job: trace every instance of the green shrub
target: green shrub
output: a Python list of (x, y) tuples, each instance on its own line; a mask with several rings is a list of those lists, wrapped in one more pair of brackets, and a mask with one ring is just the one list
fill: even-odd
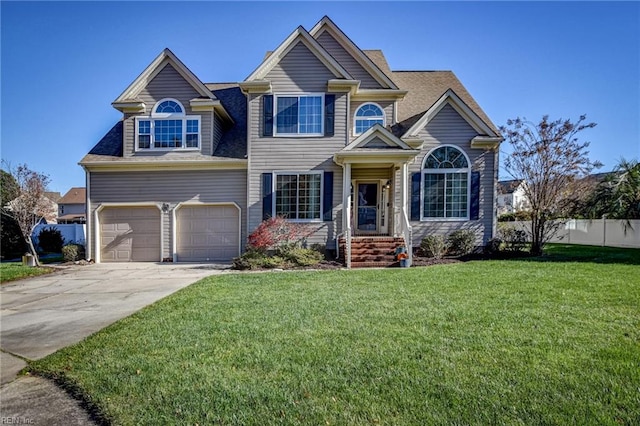
[(285, 251), (280, 251), (280, 255), (287, 261), (296, 266), (303, 266), (303, 267), (316, 265), (321, 262), (324, 258), (324, 254), (314, 249), (294, 247), (289, 249)]
[(64, 239), (61, 233), (58, 229), (51, 227), (47, 228), (44, 228), (39, 232), (38, 237), (38, 245), (43, 252), (50, 253), (61, 253), (64, 243)]
[(63, 246), (62, 249), (63, 259), (68, 262), (81, 260), (85, 258), (85, 247), (82, 245), (73, 243)]
[(448, 235), (447, 240), (448, 252), (455, 256), (462, 256), (470, 253), (474, 250), (476, 237), (474, 231), (470, 230), (462, 230), (457, 230)]
[(443, 257), (446, 252), (447, 246), (444, 237), (440, 235), (428, 235), (423, 238), (421, 242), (420, 247), (424, 256), (431, 258), (439, 259)]
[(303, 267), (314, 266), (321, 262), (324, 258), (324, 254), (316, 250), (294, 246), (286, 245), (274, 251), (269, 251), (251, 248), (241, 255), (233, 260), (233, 268), (240, 270), (271, 269), (278, 268)]
[(504, 242), (504, 250), (509, 251), (516, 252), (525, 250), (527, 246), (527, 235), (525, 231), (509, 227), (504, 226), (500, 227), (498, 232), (499, 236)]
[(282, 257), (273, 255), (265, 250), (262, 250), (250, 248), (244, 253), (241, 256), (234, 258), (232, 264), (234, 269), (243, 270), (267, 269), (280, 268), (285, 267), (285, 261)]
[(484, 252), (490, 255), (499, 253), (502, 247), (503, 242), (502, 239), (496, 237), (489, 240), (487, 244), (484, 248)]

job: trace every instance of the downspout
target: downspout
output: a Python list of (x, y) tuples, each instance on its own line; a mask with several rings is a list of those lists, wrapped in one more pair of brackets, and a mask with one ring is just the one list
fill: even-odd
[(94, 237), (92, 230), (93, 221), (90, 214), (91, 210), (91, 204), (90, 173), (88, 169), (83, 166), (85, 173), (86, 198), (85, 201), (85, 254), (86, 260), (92, 259), (93, 251), (93, 246), (95, 238), (89, 238), (90, 236)]

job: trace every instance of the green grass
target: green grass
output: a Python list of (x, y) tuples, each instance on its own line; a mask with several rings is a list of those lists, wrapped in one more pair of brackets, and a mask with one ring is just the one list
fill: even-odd
[(207, 278), (104, 330), (74, 346), (31, 364), (32, 371), (54, 378), (77, 395), (103, 419), (114, 424), (297, 424), (482, 425), (491, 424), (530, 425), (541, 424), (632, 425), (640, 422), (640, 250), (585, 248), (555, 245), (539, 260), (479, 261), (410, 269), (232, 274)]
[(0, 283), (4, 283), (24, 278), (47, 274), (53, 272), (53, 268), (43, 267), (34, 267), (22, 265), (21, 263), (0, 263)]

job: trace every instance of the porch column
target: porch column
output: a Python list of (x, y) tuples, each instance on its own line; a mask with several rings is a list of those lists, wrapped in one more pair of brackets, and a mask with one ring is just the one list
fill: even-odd
[(351, 163), (344, 163), (343, 184), (343, 232), (348, 232), (350, 235), (351, 225)]
[(408, 166), (406, 162), (401, 163), (401, 177), (400, 181), (401, 181), (400, 185), (401, 197), (400, 199), (401, 203), (401, 210), (403, 214), (407, 212), (407, 202), (408, 198), (407, 194), (408, 180)]
[(351, 268), (351, 163), (344, 163), (343, 184), (343, 229), (345, 240), (345, 250), (344, 256), (347, 269)]

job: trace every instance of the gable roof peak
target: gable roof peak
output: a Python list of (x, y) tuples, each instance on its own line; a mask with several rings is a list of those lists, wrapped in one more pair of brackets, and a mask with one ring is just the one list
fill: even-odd
[(169, 48), (165, 47), (161, 52), (125, 90), (111, 103), (116, 107), (121, 104), (133, 101), (142, 90), (145, 87), (168, 65), (171, 65), (199, 94), (202, 97), (215, 100), (216, 98), (213, 94), (198, 78)]
[(383, 72), (379, 66), (366, 55), (364, 51), (357, 46), (326, 14), (308, 33), (315, 39), (326, 31), (337, 41), (340, 46), (344, 49), (377, 81), (385, 88), (398, 90), (397, 86), (385, 72)]
[(299, 43), (303, 43), (337, 78), (352, 80), (352, 78), (349, 74), (321, 45), (300, 25), (270, 54), (264, 58), (263, 62), (244, 80), (245, 82), (261, 80), (284, 58), (289, 51)]

